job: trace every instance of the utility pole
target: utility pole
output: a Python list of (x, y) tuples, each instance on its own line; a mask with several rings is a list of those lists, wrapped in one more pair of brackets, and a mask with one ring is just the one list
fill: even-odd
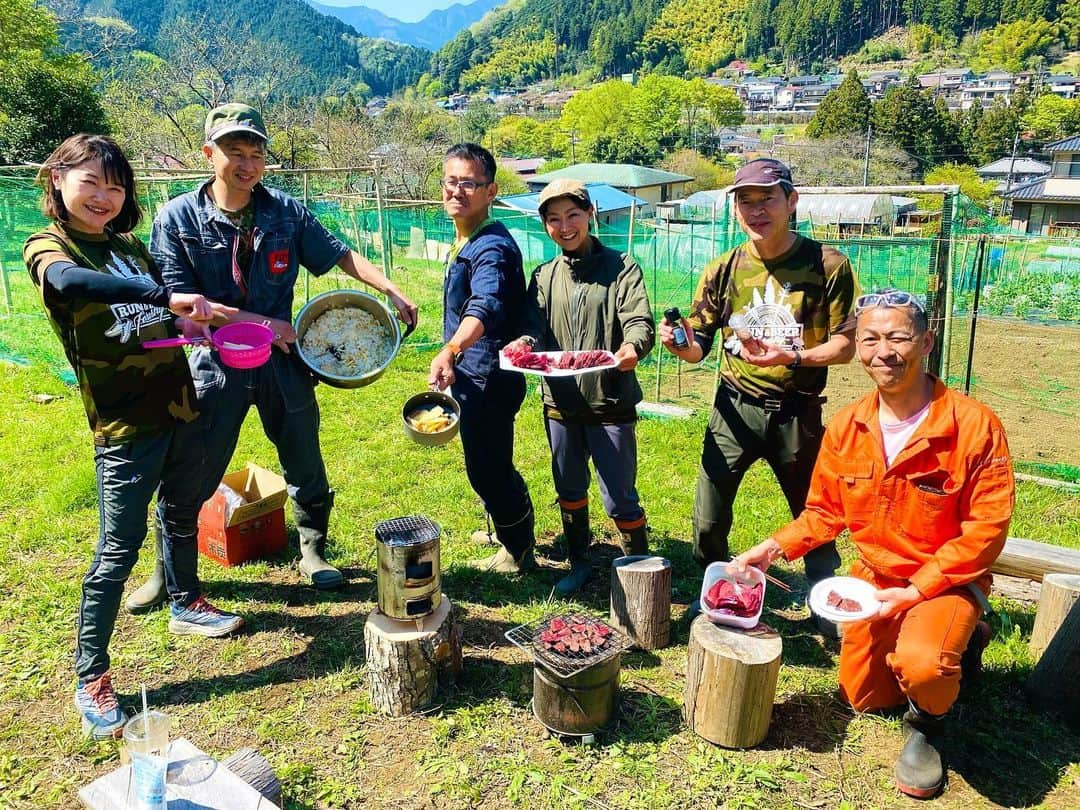
[(866, 138), (864, 158), (863, 186), (868, 186), (870, 149), (872, 133), (872, 124), (868, 123)]
[(576, 145), (578, 141), (576, 134), (576, 128), (572, 128), (568, 130), (563, 130), (564, 133), (568, 134), (571, 151), (571, 156), (572, 164), (576, 164)]
[[(1014, 170), (1017, 150), (1020, 137), (1019, 129), (1014, 137), (1011, 155), (1010, 163), (1005, 185), (1005, 194), (1008, 194), (1011, 190), (1012, 181)], [(1008, 205), (1011, 212), (1011, 200), (1008, 200)], [(1003, 202), (1003, 209), (1002, 213), (1005, 214), (1004, 209), (1005, 205)]]

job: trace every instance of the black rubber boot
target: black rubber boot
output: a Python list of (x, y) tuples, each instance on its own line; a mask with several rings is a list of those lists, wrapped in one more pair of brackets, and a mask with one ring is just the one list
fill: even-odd
[(163, 605), (167, 598), (167, 592), (162, 554), (162, 534), (160, 525), (155, 515), (152, 524), (153, 546), (155, 557), (155, 565), (151, 576), (125, 600), (125, 608), (129, 613), (138, 615), (149, 612)]
[(991, 626), (985, 620), (979, 620), (961, 659), (961, 675), (962, 683), (970, 685), (980, 679), (982, 672), (982, 656), (993, 635)]
[[(625, 528), (623, 524), (628, 522), (615, 520), (616, 527), (620, 533), (620, 546), (624, 554), (628, 556), (643, 556), (649, 554), (648, 543), (649, 531), (643, 515), (640, 524), (630, 528)], [(638, 521), (628, 521), (635, 525)]]
[(298, 530), (301, 555), (299, 570), (308, 577), (313, 585), (319, 589), (332, 589), (340, 587), (344, 584), (344, 578), (340, 571), (326, 562), (325, 557), (329, 519), (334, 500), (334, 493), (331, 489), (324, 502), (316, 504), (300, 504), (294, 501), (294, 514)]
[(580, 590), (591, 576), (592, 568), (589, 550), (591, 543), (591, 534), (589, 526), (589, 511), (587, 502), (582, 506), (572, 509), (560, 506), (564, 537), (566, 542), (571, 569), (568, 575), (559, 580), (555, 587), (560, 595), (567, 596)]
[(502, 547), (493, 555), (480, 560), (470, 561), (469, 566), (481, 570), (509, 574), (523, 573), (535, 568), (536, 564), (533, 550), (535, 543), (535, 516), (530, 503), (527, 514), (515, 523), (505, 526), (493, 521), (495, 535)]
[(943, 753), (944, 715), (928, 715), (917, 708), (913, 703), (904, 715), (903, 723), (905, 742), (895, 765), (895, 778), (898, 789), (906, 795), (924, 799), (935, 797), (941, 790), (945, 779), (945, 769)]

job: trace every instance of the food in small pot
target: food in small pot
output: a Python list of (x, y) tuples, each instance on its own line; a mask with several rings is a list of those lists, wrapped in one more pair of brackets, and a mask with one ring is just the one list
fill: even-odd
[(344, 377), (354, 377), (362, 375), (383, 365), (394, 351), (394, 337), (373, 314), (359, 307), (342, 307), (326, 310), (314, 320), (301, 339), (301, 346), (307, 358), (324, 373)]
[(455, 414), (438, 405), (434, 405), (429, 407), (416, 409), (406, 416), (406, 420), (411, 427), (422, 433), (429, 434), (439, 433), (451, 427), (457, 419)]

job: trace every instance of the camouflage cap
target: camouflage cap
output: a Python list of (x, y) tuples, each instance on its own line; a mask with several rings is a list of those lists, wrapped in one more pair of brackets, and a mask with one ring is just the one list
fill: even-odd
[(237, 103), (230, 103), (216, 107), (208, 113), (204, 126), (204, 133), (206, 142), (215, 142), (223, 136), (240, 132), (247, 133), (268, 141), (266, 128), (261, 115), (257, 110), (245, 104)]
[(790, 168), (780, 161), (772, 158), (758, 158), (748, 162), (737, 171), (735, 177), (733, 185), (728, 188), (729, 192), (748, 186), (759, 187), (770, 187), (776, 185), (783, 185), (790, 189), (794, 188)]
[(584, 183), (575, 179), (565, 178), (556, 180), (550, 183), (539, 193), (538, 206), (539, 213), (543, 216), (548, 203), (558, 198), (567, 197), (578, 201), (586, 208), (592, 208), (591, 198)]

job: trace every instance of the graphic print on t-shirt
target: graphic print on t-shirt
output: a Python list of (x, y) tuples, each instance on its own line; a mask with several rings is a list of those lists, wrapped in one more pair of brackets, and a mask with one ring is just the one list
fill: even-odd
[[(142, 328), (173, 319), (172, 314), (164, 308), (142, 303), (123, 303), (108, 305), (117, 321), (104, 332), (105, 337), (119, 337), (121, 343), (127, 343), (133, 334), (138, 334)], [(140, 267), (132, 258), (113, 252), (103, 268), (115, 276), (135, 280), (150, 289), (157, 286), (151, 277), (143, 273)]]
[[(791, 305), (788, 300), (790, 294), (770, 277), (766, 282), (763, 292), (755, 288), (752, 292), (752, 301), (741, 309), (749, 331), (753, 337), (763, 342), (776, 347), (789, 350), (804, 348), (803, 325), (796, 320)], [(741, 341), (733, 335), (725, 342), (725, 348), (733, 354), (739, 354), (742, 347)]]

